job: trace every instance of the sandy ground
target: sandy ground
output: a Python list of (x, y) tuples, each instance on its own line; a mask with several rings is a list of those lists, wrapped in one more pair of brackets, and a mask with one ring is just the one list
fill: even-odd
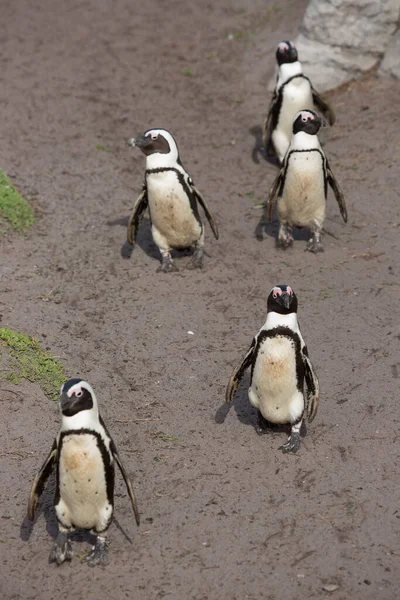
[[(54, 481), (43, 497), (43, 510), (33, 528), (25, 518), (29, 487), (59, 428), (58, 411), (34, 383), (15, 387), (3, 380), (0, 401), (1, 597), (9, 599), (122, 598), (198, 600), (315, 598), (395, 600), (400, 590), (399, 427), (400, 326), (399, 313), (399, 83), (370, 78), (330, 94), (339, 122), (328, 134), (326, 153), (347, 197), (349, 224), (343, 224), (333, 194), (329, 193), (324, 255), (306, 253), (303, 233), (287, 253), (275, 249), (276, 224), (257, 242), (254, 232), (277, 168), (256, 154), (259, 131), (270, 98), (266, 86), (274, 68), (273, 50), (278, 40), (294, 38), (306, 3), (298, 0), (233, 2), (71, 0), (57, 5), (49, 0), (3, 0), (0, 57), (2, 136), (0, 163), (23, 195), (35, 205), (40, 219), (27, 235), (1, 238), (1, 323), (36, 336), (62, 360), (71, 376), (82, 376), (93, 384), (105, 419), (134, 482), (143, 522), (137, 530), (124, 485), (117, 479), (116, 523), (109, 528), (111, 565), (92, 570), (78, 560), (89, 549), (87, 535), (75, 539), (75, 560), (58, 568), (47, 561), (56, 526), (51, 504)], [(265, 319), (268, 290), (277, 283), (290, 284), (298, 294), (300, 324), (321, 383), (320, 411), (308, 428), (298, 455), (283, 455), (278, 447), (287, 439), (284, 430), (259, 438), (254, 431), (256, 416), (247, 399), (246, 377), (230, 410), (224, 404), (224, 389), (232, 370)], [(125, 139), (154, 126), (168, 128), (177, 138), (183, 162), (216, 215), (222, 235), (215, 241), (207, 225), (205, 269), (199, 272), (184, 270), (189, 256), (178, 256), (179, 274), (157, 274), (158, 255), (145, 220), (132, 257), (125, 243), (127, 217), (141, 188), (145, 157), (125, 147)], [(177, 437), (176, 441), (161, 441), (158, 430)], [(326, 585), (338, 586), (334, 593), (323, 590)]]

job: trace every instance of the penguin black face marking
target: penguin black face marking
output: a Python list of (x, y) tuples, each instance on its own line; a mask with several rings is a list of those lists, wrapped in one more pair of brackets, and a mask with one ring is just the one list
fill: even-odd
[(130, 146), (136, 146), (147, 156), (156, 153), (165, 154), (169, 154), (171, 150), (169, 143), (165, 137), (160, 133), (155, 130), (148, 130), (143, 134), (139, 134), (136, 138), (132, 138), (126, 143)]
[(298, 54), (295, 45), (290, 41), (283, 41), (278, 44), (276, 52), (276, 58), (279, 66), (286, 63), (292, 63), (298, 61)]
[(324, 127), (328, 125), (328, 123), (316, 113), (310, 110), (303, 110), (298, 112), (293, 122), (293, 135), (300, 132), (304, 132), (310, 135), (316, 135), (322, 125)]
[(70, 379), (62, 386), (60, 394), (60, 402), (62, 414), (67, 417), (71, 417), (80, 412), (85, 410), (89, 410), (93, 408), (93, 400), (90, 391), (86, 388), (82, 379)]
[(279, 314), (284, 314), (297, 313), (297, 305), (298, 307), (297, 297), (294, 292), (290, 286), (282, 285), (278, 285), (273, 288), (270, 293), (268, 297), (267, 306), (268, 312), (275, 312)]

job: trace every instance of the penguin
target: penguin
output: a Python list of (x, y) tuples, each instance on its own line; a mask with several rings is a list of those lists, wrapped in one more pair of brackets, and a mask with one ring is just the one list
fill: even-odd
[(140, 518), (132, 485), (119, 457), (116, 447), (100, 415), (95, 394), (90, 384), (82, 379), (76, 378), (69, 380), (62, 385), (60, 393), (61, 428), (50, 451), (33, 483), (30, 493), (28, 507), (28, 519), (34, 521), (39, 500), (51, 472), (56, 466), (56, 490), (54, 504), (59, 530), (48, 560), (59, 565), (66, 560), (71, 560), (73, 555), (69, 534), (76, 528), (91, 530), (96, 536), (96, 542), (84, 560), (91, 566), (108, 564), (108, 556), (106, 542), (106, 534), (112, 519), (114, 508), (114, 485), (115, 463), (118, 465), (126, 485), (138, 527)]
[(316, 110), (326, 117), (328, 123), (332, 126), (336, 119), (334, 111), (329, 104), (313, 87), (309, 78), (303, 74), (296, 47), (291, 41), (283, 41), (278, 44), (276, 51), (276, 57), (279, 68), (276, 85), (263, 128), (263, 144), (268, 155), (274, 154), (274, 150), (281, 164), (291, 141), (293, 119), (297, 112), (304, 109)]
[(321, 241), (321, 233), (325, 216), (327, 189), (328, 182), (334, 193), (344, 222), (348, 220), (347, 210), (344, 196), (334, 176), (319, 142), (317, 134), (321, 126), (327, 126), (327, 122), (313, 111), (307, 110), (301, 110), (295, 117), (293, 122), (291, 143), (285, 156), (284, 163), (273, 184), (266, 205), (267, 219), (271, 221), (274, 204), (277, 199), (277, 210), (280, 224), (277, 245), (285, 249), (293, 244), (292, 226), (311, 228), (312, 236), (308, 241), (307, 250), (315, 253), (323, 251), (323, 245)]
[(215, 238), (218, 239), (219, 235), (216, 222), (204, 199), (185, 170), (180, 160), (177, 144), (171, 133), (163, 129), (152, 129), (127, 141), (128, 146), (139, 148), (146, 155), (146, 166), (144, 183), (142, 192), (136, 202), (129, 220), (127, 236), (129, 244), (134, 245), (137, 233), (144, 211), (149, 209), (153, 239), (160, 251), (162, 258), (162, 264), (156, 271), (167, 272), (178, 270), (171, 257), (171, 249), (193, 248), (194, 252), (188, 268), (202, 268), (204, 252), (204, 227), (199, 214), (197, 202), (201, 205), (209, 222)]
[[(263, 434), (271, 424), (280, 424), (291, 423), (291, 433), (287, 441), (281, 448), (284, 453), (297, 452), (300, 446), (300, 433), (305, 411), (309, 422), (313, 421), (317, 412), (319, 397), (319, 383), (308, 355), (308, 351), (301, 334), (297, 318), (298, 301), (296, 295), (290, 286), (279, 285), (272, 288), (267, 301), (267, 320), (253, 340), (249, 349), (241, 363), (234, 370), (226, 388), (226, 403), (232, 402), (234, 395), (247, 368), (251, 367), (250, 387), (248, 393), (249, 401), (258, 411), (258, 422), (257, 433)], [(306, 399), (303, 390), (305, 382), (307, 390)]]

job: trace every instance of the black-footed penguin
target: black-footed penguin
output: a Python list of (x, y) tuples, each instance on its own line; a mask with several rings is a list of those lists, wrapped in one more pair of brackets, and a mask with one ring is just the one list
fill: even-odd
[(158, 271), (168, 272), (178, 270), (171, 257), (171, 249), (194, 248), (194, 253), (188, 268), (199, 268), (203, 267), (204, 245), (204, 227), (199, 215), (197, 201), (202, 206), (216, 239), (220, 236), (214, 218), (205, 201), (194, 185), (192, 179), (184, 169), (180, 160), (177, 145), (171, 133), (163, 129), (152, 129), (127, 141), (131, 147), (137, 146), (146, 156), (146, 168), (143, 189), (133, 209), (128, 225), (127, 239), (130, 244), (134, 245), (137, 233), (143, 214), (147, 207), (150, 213), (152, 236), (161, 253), (162, 263)]
[(295, 46), (292, 41), (282, 41), (277, 45), (276, 56), (279, 67), (276, 85), (270, 105), (268, 114), (263, 127), (263, 141), (267, 154), (272, 154), (271, 149), (272, 145), (281, 163), (290, 144), (293, 120), (297, 112), (304, 109), (316, 110), (325, 116), (331, 126), (335, 123), (335, 115), (333, 110), (330, 106), (313, 87), (309, 78), (303, 74), (302, 69)]
[(60, 399), (60, 408), (62, 417), (61, 428), (47, 457), (33, 483), (30, 494), (28, 508), (28, 518), (34, 520), (39, 499), (47, 480), (56, 465), (56, 490), (54, 502), (55, 511), (59, 527), (59, 532), (50, 554), (49, 560), (60, 565), (66, 560), (71, 560), (73, 555), (69, 534), (76, 528), (92, 530), (97, 537), (95, 545), (84, 559), (91, 566), (108, 564), (106, 541), (106, 533), (112, 519), (114, 507), (114, 492), (115, 462), (120, 469), (129, 494), (137, 525), (141, 522), (132, 485), (122, 464), (115, 445), (99, 413), (96, 397), (90, 384), (79, 378), (69, 380), (61, 386)]
[(277, 210), (280, 224), (277, 245), (285, 249), (293, 243), (292, 226), (311, 228), (312, 235), (306, 249), (315, 253), (323, 251), (323, 246), (320, 238), (325, 216), (327, 191), (328, 182), (334, 192), (343, 220), (347, 222), (347, 211), (344, 196), (331, 170), (326, 157), (319, 142), (317, 134), (321, 126), (327, 126), (326, 122), (314, 112), (309, 110), (301, 110), (295, 117), (293, 122), (291, 143), (285, 156), (283, 165), (274, 182), (266, 205), (267, 217), (271, 221), (274, 204), (277, 198)]
[[(267, 303), (267, 320), (253, 340), (249, 349), (241, 363), (234, 371), (229, 381), (226, 391), (226, 402), (231, 402), (246, 369), (251, 366), (251, 379), (248, 394), (250, 402), (258, 411), (258, 433), (264, 432), (270, 424), (291, 424), (291, 433), (286, 443), (281, 447), (284, 453), (298, 451), (300, 444), (300, 431), (305, 410), (310, 422), (315, 418), (318, 406), (319, 384), (308, 355), (308, 351), (301, 334), (297, 318), (297, 298), (290, 286), (278, 285), (271, 290)], [(303, 390), (305, 381), (307, 390), (306, 401)]]

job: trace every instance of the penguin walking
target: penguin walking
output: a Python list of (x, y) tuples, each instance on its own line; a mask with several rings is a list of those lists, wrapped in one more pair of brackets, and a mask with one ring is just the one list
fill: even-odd
[(179, 157), (178, 147), (171, 133), (163, 129), (153, 129), (127, 141), (128, 145), (138, 147), (146, 156), (146, 165), (145, 178), (142, 192), (137, 200), (128, 223), (127, 239), (130, 244), (134, 245), (137, 233), (144, 211), (148, 208), (150, 213), (152, 236), (161, 253), (162, 263), (158, 271), (166, 272), (178, 270), (171, 257), (171, 249), (193, 248), (194, 252), (188, 268), (202, 268), (204, 252), (204, 227), (199, 215), (197, 202), (201, 205), (209, 222), (215, 238), (219, 237), (218, 229), (215, 220), (204, 199), (183, 167)]
[(271, 221), (274, 204), (277, 199), (277, 210), (280, 224), (277, 245), (285, 249), (293, 244), (292, 226), (311, 228), (312, 235), (306, 249), (315, 253), (323, 251), (323, 246), (321, 240), (321, 234), (325, 217), (327, 190), (328, 182), (334, 192), (344, 223), (348, 220), (345, 198), (331, 170), (327, 159), (320, 145), (317, 134), (321, 126), (327, 126), (326, 122), (314, 112), (309, 110), (301, 110), (296, 116), (293, 122), (291, 143), (285, 157), (283, 165), (272, 186), (266, 206), (267, 218)]
[(29, 497), (28, 516), (30, 520), (34, 521), (38, 502), (49, 476), (56, 465), (56, 490), (54, 503), (59, 531), (49, 557), (50, 562), (56, 562), (59, 566), (66, 560), (71, 560), (73, 555), (69, 534), (76, 528), (92, 530), (96, 536), (96, 542), (84, 560), (91, 566), (108, 564), (106, 541), (106, 533), (112, 519), (114, 507), (114, 490), (115, 462), (118, 466), (124, 479), (138, 526), (140, 519), (132, 484), (122, 464), (115, 445), (99, 413), (96, 396), (90, 384), (78, 378), (68, 380), (61, 388), (60, 397), (60, 408), (62, 417), (61, 428), (50, 451), (33, 483)]
[[(292, 288), (283, 284), (273, 287), (268, 297), (266, 322), (254, 338), (248, 351), (241, 363), (233, 372), (226, 390), (226, 402), (230, 403), (247, 368), (251, 366), (251, 378), (248, 396), (251, 404), (258, 409), (258, 434), (265, 432), (271, 424), (280, 424), (291, 423), (291, 433), (287, 441), (281, 448), (284, 453), (297, 452), (300, 445), (300, 431), (305, 411), (310, 422), (316, 417), (319, 393), (319, 384), (309, 357), (306, 345), (301, 334), (297, 318), (298, 300)], [(307, 390), (306, 400), (303, 391), (305, 382)]]
[(270, 105), (268, 114), (263, 127), (263, 142), (267, 154), (272, 155), (274, 150), (281, 164), (291, 141), (293, 119), (298, 111), (305, 109), (316, 110), (325, 116), (331, 127), (335, 122), (336, 118), (333, 110), (329, 104), (313, 87), (309, 78), (304, 75), (295, 45), (290, 41), (283, 41), (278, 44), (276, 52), (276, 58), (279, 66), (279, 70), (276, 85)]

